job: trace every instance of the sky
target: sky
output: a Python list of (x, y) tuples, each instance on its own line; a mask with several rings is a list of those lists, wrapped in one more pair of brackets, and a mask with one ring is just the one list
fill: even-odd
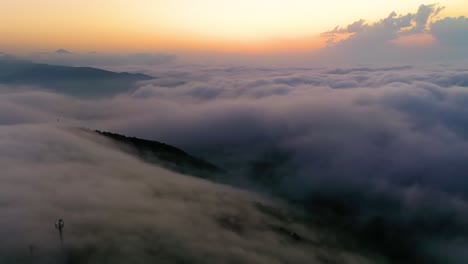
[[(0, 33), (2, 37), (0, 44), (0, 51), (13, 53), (42, 52), (63, 48), (79, 52), (110, 52), (114, 53), (131, 52), (219, 52), (252, 54), (269, 53), (314, 51), (326, 46), (327, 39), (320, 35), (338, 26), (347, 25), (362, 19), (370, 23), (374, 23), (394, 12), (405, 15), (416, 11), (420, 5), (429, 3), (421, 1), (395, 0), (397, 1), (371, 0), (346, 1), (340, 0), (319, 1), (303, 0), (240, 0), (236, 1), (222, 0), (175, 0), (169, 1), (159, 0), (71, 1), (49, 0), (45, 1), (20, 0), (0, 2)], [(437, 3), (445, 8), (437, 18), (456, 17), (468, 14), (468, 2), (461, 0), (442, 0)]]

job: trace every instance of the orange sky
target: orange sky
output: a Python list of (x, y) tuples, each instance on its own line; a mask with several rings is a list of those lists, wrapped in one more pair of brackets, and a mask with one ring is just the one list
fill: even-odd
[[(372, 21), (385, 17), (393, 10), (399, 13), (415, 12), (422, 2), (405, 0), (386, 1), (382, 0), (360, 0), (354, 1), (330, 0), (325, 3), (312, 0), (174, 0), (117, 0), (113, 1), (99, 0), (41, 0), (17, 0), (0, 2), (2, 13), (0, 20), (0, 51), (15, 52), (49, 51), (59, 48), (63, 48), (79, 52), (97, 51), (102, 52), (145, 52), (210, 51), (242, 53), (260, 53), (313, 50), (325, 46), (324, 39), (319, 37), (320, 33), (339, 25), (345, 25), (361, 18)], [(454, 16), (468, 14), (468, 0), (444, 0), (439, 3), (447, 7), (444, 14)]]

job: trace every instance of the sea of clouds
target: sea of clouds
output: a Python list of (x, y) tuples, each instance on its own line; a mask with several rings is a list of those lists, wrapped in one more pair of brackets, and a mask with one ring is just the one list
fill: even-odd
[[(19, 204), (39, 203), (43, 198), (45, 209), (35, 212), (43, 217), (74, 214), (74, 207), (82, 220), (109, 200), (105, 206), (154, 210), (168, 206), (165, 201), (155, 207), (144, 201), (149, 181), (151, 186), (159, 185), (156, 179), (151, 181), (147, 166), (135, 160), (120, 160), (122, 154), (108, 153), (93, 145), (83, 153), (82, 148), (88, 148), (83, 139), (62, 127), (85, 127), (161, 141), (181, 148), (215, 163), (231, 172), (225, 182), (258, 191), (276, 194), (316, 212), (333, 208), (342, 216), (348, 230), (365, 241), (375, 243), (377, 250), (397, 259), (418, 258), (427, 263), (465, 263), (468, 234), (468, 67), (440, 65), (424, 67), (406, 65), (384, 66), (368, 65), (344, 68), (289, 68), (229, 66), (223, 67), (171, 64), (142, 69), (158, 79), (140, 83), (132, 91), (103, 98), (84, 98), (48, 91), (46, 87), (0, 87), (0, 127), (2, 149), (0, 161), (6, 170), (2, 175), (1, 195), (15, 197)], [(30, 223), (22, 225), (21, 219), (30, 219), (32, 213), (13, 208), (12, 213), (2, 220), (10, 232), (20, 232), (10, 226), (14, 223), (19, 230), (32, 230)], [(251, 165), (260, 160), (272, 168), (253, 171)], [(183, 214), (201, 214), (197, 208), (188, 212), (180, 208), (186, 204), (173, 205)], [(68, 186), (66, 196), (73, 198), (69, 204), (61, 198), (62, 186)], [(101, 222), (107, 217), (119, 217), (119, 212), (108, 213), (98, 216)], [(12, 200), (3, 198), (0, 205), (7, 209)], [(176, 186), (190, 179), (171, 182), (171, 188), (183, 188)], [(181, 232), (190, 237), (193, 229)], [(210, 187), (213, 192), (225, 187)], [(55, 211), (49, 216), (42, 212)], [(120, 166), (130, 161), (131, 166)], [(131, 178), (134, 173), (142, 178)], [(84, 191), (91, 194), (83, 198)]]
[[(374, 263), (368, 254), (352, 250), (327, 232), (299, 219), (301, 214), (279, 202), (251, 193), (187, 176), (180, 175), (143, 162), (118, 150), (112, 143), (88, 130), (44, 124), (4, 125), (0, 126), (0, 164), (2, 168), (0, 192), (0, 263), (30, 263), (58, 264), (69, 263), (284, 263), (289, 262), (300, 263), (336, 261), (342, 263)], [(59, 218), (65, 219), (64, 242), (60, 243), (59, 234), (53, 223)]]

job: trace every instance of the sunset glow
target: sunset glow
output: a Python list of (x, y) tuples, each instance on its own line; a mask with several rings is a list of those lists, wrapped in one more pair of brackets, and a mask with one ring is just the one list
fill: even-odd
[[(241, 0), (237, 1), (219, 0), (207, 0), (193, 1), (189, 0), (157, 1), (146, 0), (132, 1), (127, 0), (111, 1), (63, 1), (55, 0), (41, 1), (20, 0), (16, 1), (3, 1), (0, 5), (2, 12), (0, 20), (1, 50), (15, 52), (46, 51), (62, 47), (80, 52), (99, 51), (105, 52), (194, 51), (203, 51), (259, 53), (315, 50), (325, 46), (324, 40), (319, 37), (320, 33), (324, 32), (338, 25), (346, 25), (361, 18), (372, 23), (394, 11), (401, 14), (415, 11), (421, 3), (417, 1), (398, 0), (390, 2), (386, 1), (344, 1), (334, 0), (323, 2), (304, 0)], [(440, 0), (440, 6), (446, 6), (442, 16), (459, 16), (467, 13), (468, 3), (462, 0)]]

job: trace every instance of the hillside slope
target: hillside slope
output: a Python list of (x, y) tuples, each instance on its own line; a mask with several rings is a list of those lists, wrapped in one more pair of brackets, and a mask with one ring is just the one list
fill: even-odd
[(114, 133), (96, 130), (97, 133), (110, 139), (115, 142), (124, 150), (129, 153), (135, 154), (143, 160), (147, 162), (156, 164), (184, 174), (188, 174), (204, 178), (212, 178), (219, 174), (223, 173), (223, 170), (216, 166), (202, 159), (193, 156), (187, 153), (182, 150), (167, 144), (156, 141), (154, 141), (125, 136)]
[(129, 90), (135, 82), (154, 79), (154, 77), (139, 73), (115, 72), (89, 67), (76, 67), (53, 65), (35, 63), (26, 61), (7, 59), (0, 59), (0, 84), (40, 86), (45, 89), (50, 89), (61, 93), (79, 96), (100, 96), (111, 95)]

